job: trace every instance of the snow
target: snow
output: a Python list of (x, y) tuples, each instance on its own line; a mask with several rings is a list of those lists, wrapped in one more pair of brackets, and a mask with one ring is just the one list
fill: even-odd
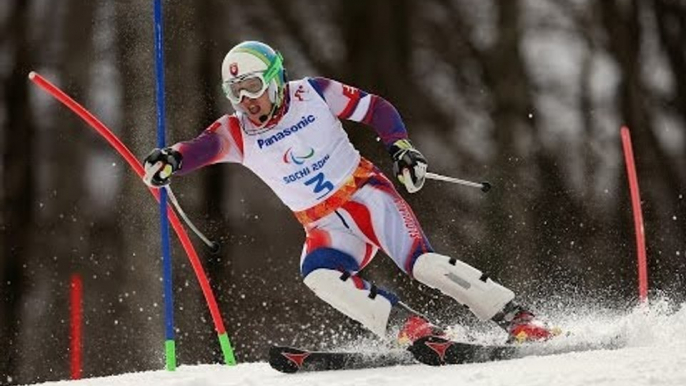
[(436, 368), (423, 365), (415, 365), (373, 369), (294, 374), (282, 374), (271, 369), (267, 363), (246, 363), (232, 367), (217, 365), (181, 366), (175, 372), (159, 371), (127, 374), (102, 378), (45, 383), (44, 385), (65, 386), (128, 386), (151, 385), (180, 386), (232, 386), (236, 385), (285, 386), (297, 385), (328, 386), (432, 386), (437, 385), (502, 386), (637, 386), (641, 385), (658, 386), (686, 385), (686, 307), (671, 312), (665, 303), (652, 306), (650, 310), (638, 309), (624, 315), (604, 315), (600, 314), (571, 316), (563, 325), (575, 333), (575, 337), (559, 338), (558, 344), (566, 344), (581, 339), (599, 340), (613, 336), (621, 336), (626, 343), (626, 347), (615, 350), (602, 350), (523, 358), (516, 360)]

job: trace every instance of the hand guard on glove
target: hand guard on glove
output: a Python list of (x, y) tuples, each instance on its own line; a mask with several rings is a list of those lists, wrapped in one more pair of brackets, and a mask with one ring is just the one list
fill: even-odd
[(390, 149), (390, 153), (394, 162), (393, 167), (394, 173), (398, 179), (406, 188), (409, 193), (414, 193), (420, 190), (424, 184), (428, 165), (424, 156), (416, 149), (412, 145), (410, 141), (406, 139), (402, 139), (393, 143)]
[(168, 185), (172, 174), (181, 168), (182, 156), (179, 152), (171, 148), (166, 148), (162, 149), (156, 148), (145, 158), (144, 163), (145, 174), (143, 179), (146, 184), (151, 187), (162, 187)]

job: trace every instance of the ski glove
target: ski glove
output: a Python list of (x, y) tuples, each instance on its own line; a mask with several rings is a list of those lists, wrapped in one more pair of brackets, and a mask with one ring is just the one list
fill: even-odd
[(182, 161), (182, 154), (171, 148), (166, 148), (162, 149), (156, 148), (144, 159), (144, 166), (145, 174), (143, 179), (146, 184), (151, 187), (162, 187), (169, 184), (171, 175), (175, 172), (180, 169)]
[(409, 193), (414, 193), (418, 191), (423, 187), (425, 180), (426, 172), (428, 164), (425, 158), (411, 143), (408, 139), (402, 139), (393, 143), (389, 150), (393, 160), (393, 169), (394, 173), (398, 179), (406, 188)]

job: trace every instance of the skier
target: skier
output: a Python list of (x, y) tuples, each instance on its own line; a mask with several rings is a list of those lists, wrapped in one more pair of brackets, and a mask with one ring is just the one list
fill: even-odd
[(145, 159), (145, 181), (149, 186), (160, 187), (167, 185), (172, 175), (182, 175), (211, 164), (228, 162), (241, 163), (262, 179), (291, 210), (304, 227), (306, 234), (300, 265), (305, 284), (321, 299), (383, 338), (394, 336), (401, 342), (409, 343), (428, 335), (443, 335), (443, 331), (400, 301), (396, 295), (376, 287), (357, 275), (381, 248), (402, 271), (425, 285), (439, 290), (467, 307), (481, 320), (492, 320), (508, 332), (509, 341), (546, 340), (554, 334), (546, 325), (535, 320), (533, 314), (513, 300), (515, 296), (511, 290), (497, 283), (479, 270), (457, 259), (434, 252), (410, 207), (380, 170), (358, 153), (342, 127), (341, 120), (361, 122), (373, 127), (392, 157), (394, 174), (410, 194), (418, 191), (424, 186), (427, 161), (409, 140), (407, 131), (397, 109), (383, 98), (333, 80), (319, 77), (288, 81), (281, 54), (264, 43), (247, 41), (233, 47), (224, 58), (221, 69), (223, 91), (236, 112), (222, 116), (194, 139), (162, 149), (154, 149)]

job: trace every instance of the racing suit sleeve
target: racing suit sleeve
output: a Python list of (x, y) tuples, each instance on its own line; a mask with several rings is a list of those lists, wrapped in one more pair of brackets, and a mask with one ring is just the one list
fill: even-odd
[(171, 147), (180, 152), (183, 158), (182, 167), (175, 173), (181, 175), (186, 174), (205, 166), (218, 163), (242, 163), (243, 159), (243, 141), (241, 129), (237, 118), (231, 115), (224, 115), (213, 123), (207, 128), (197, 137), (191, 140), (177, 143)]
[(396, 108), (389, 102), (381, 97), (331, 79), (321, 77), (307, 78), (307, 80), (328, 105), (330, 109), (338, 118), (363, 123), (372, 127), (380, 138), (388, 150), (394, 142), (400, 139), (408, 139), (408, 134), (401, 117)]

